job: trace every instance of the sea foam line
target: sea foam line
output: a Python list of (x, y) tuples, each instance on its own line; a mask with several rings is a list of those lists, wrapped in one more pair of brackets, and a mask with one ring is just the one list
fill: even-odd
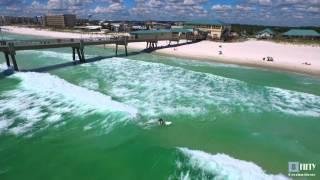
[(103, 78), (111, 88), (111, 93), (125, 102), (139, 108), (142, 114), (150, 116), (158, 116), (162, 114), (186, 114), (191, 115), (205, 113), (210, 109), (217, 109), (222, 113), (228, 113), (236, 111), (252, 112), (256, 113), (273, 112), (278, 112), (298, 116), (305, 116), (320, 117), (320, 97), (312, 94), (277, 88), (253, 85), (237, 80), (223, 77), (207, 73), (197, 72), (177, 67), (156, 63), (119, 58), (113, 58), (102, 61), (96, 62), (86, 68), (96, 67), (92, 74), (96, 79)]
[(83, 88), (72, 84), (56, 76), (48, 74), (42, 74), (30, 72), (31, 73), (18, 73), (13, 76), (17, 77), (22, 80), (20, 87), (26, 90), (30, 90), (39, 94), (45, 94), (45, 96), (62, 96), (67, 101), (75, 102), (83, 105), (91, 109), (101, 111), (107, 111), (105, 110), (113, 111), (117, 111), (126, 112), (134, 116), (138, 113), (136, 109), (121, 103), (112, 100), (110, 96), (107, 96), (101, 93)]
[[(44, 120), (47, 124), (59, 122), (63, 119), (63, 115), (70, 113), (73, 115), (77, 115), (81, 116), (92, 113), (102, 113), (119, 112), (134, 118), (137, 114), (137, 109), (119, 102), (113, 101), (111, 97), (98, 92), (86, 89), (72, 84), (54, 75), (39, 73), (30, 72), (26, 73), (16, 73), (9, 78), (19, 78), (21, 81), (16, 89), (4, 92), (0, 96), (0, 104), (4, 104), (0, 108), (1, 115), (0, 128), (3, 131), (8, 131), (14, 134), (22, 134), (31, 130), (38, 123)], [(20, 119), (24, 120), (14, 127), (10, 127), (13, 122)]]
[(243, 179), (244, 180), (285, 180), (289, 178), (281, 174), (275, 175), (271, 174), (267, 174), (262, 168), (255, 164), (255, 163), (237, 159), (225, 154), (211, 154), (198, 150), (193, 150), (186, 148), (178, 148), (178, 151), (183, 154), (187, 158), (186, 162), (177, 161), (177, 167), (179, 174), (179, 179), (212, 179), (239, 180)]

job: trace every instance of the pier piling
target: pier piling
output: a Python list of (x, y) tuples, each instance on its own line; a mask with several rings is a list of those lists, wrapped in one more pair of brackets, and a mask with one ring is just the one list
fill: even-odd
[(75, 49), (76, 48), (72, 47), (73, 60), (73, 61), (77, 60), (75, 58)]
[(125, 55), (128, 56), (127, 46), (128, 44), (127, 39), (128, 41), (128, 37), (125, 37), (124, 46), (125, 44)]
[(80, 40), (80, 46), (79, 51), (80, 49), (80, 53), (81, 59), (80, 57), (80, 62), (83, 63), (85, 62), (84, 49), (84, 41), (82, 40)]
[(118, 43), (116, 43), (116, 56), (118, 56)]
[(84, 49), (80, 49), (81, 57), (81, 61), (79, 62), (84, 63), (85, 61)]
[(10, 67), (10, 61), (9, 56), (7, 52), (4, 52), (5, 57), (6, 61), (7, 67)]
[(82, 62), (81, 57), (82, 59), (81, 54), (79, 48), (76, 48), (76, 49), (78, 56), (80, 62)]
[(13, 66), (15, 71), (19, 71), (19, 70), (16, 60), (15, 56), (16, 54), (15, 50), (14, 45), (13, 43), (9, 43), (8, 46), (9, 51), (11, 58)]
[(128, 56), (127, 47), (127, 43), (125, 46), (125, 55)]
[(13, 65), (15, 71), (19, 71), (19, 69), (16, 61), (15, 54), (11, 54), (11, 57)]

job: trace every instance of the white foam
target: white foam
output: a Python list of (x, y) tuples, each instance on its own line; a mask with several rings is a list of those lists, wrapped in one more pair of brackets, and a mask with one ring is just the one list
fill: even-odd
[(110, 110), (111, 111), (118, 111), (125, 112), (129, 113), (134, 116), (138, 113), (136, 109), (121, 103), (112, 100), (110, 96), (107, 96), (98, 92), (86, 89), (72, 84), (64, 80), (59, 78), (59, 77), (48, 74), (43, 74), (35, 73), (29, 72), (31, 73), (18, 73), (14, 75), (14, 76), (19, 78), (23, 80), (20, 85), (24, 90), (30, 90), (39, 94), (43, 94), (47, 97), (48, 96), (54, 96), (61, 97), (66, 101), (75, 102), (81, 104), (89, 109), (92, 109), (102, 111)]
[(275, 109), (281, 112), (285, 112), (291, 114), (293, 114), (299, 116), (309, 116), (320, 117), (320, 97), (314, 95), (301, 92), (298, 92), (276, 88), (267, 87), (267, 89), (270, 95), (270, 98), (271, 106)]
[[(187, 148), (178, 148), (181, 153), (188, 158), (184, 165), (188, 167), (184, 168), (184, 167), (181, 168), (177, 167), (180, 173), (180, 179), (209, 179), (207, 175), (215, 178), (213, 179), (218, 179), (233, 180), (237, 179), (252, 180), (281, 180), (290, 179), (280, 174), (276, 175), (268, 174), (260, 167), (254, 163), (233, 158), (225, 154), (210, 154), (202, 151), (196, 150), (191, 150)], [(196, 175), (191, 173), (192, 171), (196, 171), (197, 173), (202, 172)], [(208, 178), (202, 178), (206, 176)], [(184, 170), (187, 168), (189, 170)], [(191, 177), (196, 176), (198, 177)]]
[[(276, 110), (282, 113), (301, 116), (313, 116), (318, 117), (320, 110), (320, 97), (315, 95), (309, 94), (271, 87), (254, 86), (238, 80), (223, 77), (206, 73), (197, 72), (167, 65), (126, 59), (122, 58), (112, 58), (97, 62), (86, 68), (95, 68), (93, 75), (95, 79), (103, 78), (107, 82), (112, 94), (128, 104), (138, 107), (140, 111), (143, 115), (154, 116), (158, 116), (162, 114), (179, 114), (198, 115), (203, 113), (207, 113), (209, 109), (217, 109), (222, 113), (230, 113), (236, 111), (241, 111), (259, 113), (272, 112)], [(282, 98), (276, 98), (281, 94)]]
[(0, 104), (6, 104), (6, 106), (0, 106), (0, 114), (4, 114), (7, 112), (13, 113), (15, 119), (22, 119), (23, 122), (12, 128), (8, 129), (8, 131), (14, 134), (22, 134), (27, 132), (33, 128), (40, 121), (44, 120), (48, 123), (56, 123), (63, 120), (63, 115), (69, 113), (76, 115), (84, 115), (92, 113), (108, 113), (112, 111), (126, 114), (132, 117), (136, 117), (137, 111), (135, 108), (129, 106), (112, 100), (111, 97), (103, 94), (74, 85), (56, 76), (48, 74), (36, 73), (29, 72), (27, 73), (16, 73), (11, 78), (17, 78), (21, 80), (18, 87), (14, 90), (7, 91), (1, 94)]
[(19, 54), (30, 54), (35, 55), (40, 58), (46, 59), (47, 58), (57, 59), (62, 60), (60, 59), (68, 61), (72, 60), (72, 56), (71, 52), (69, 53), (59, 52), (44, 50), (27, 50), (25, 51), (20, 51)]
[(197, 67), (222, 67), (231, 68), (235, 68), (240, 69), (238, 68), (245, 69), (256, 69), (253, 67), (243, 66), (235, 64), (227, 64), (216, 62), (203, 61), (195, 60), (186, 60), (174, 57), (169, 57), (176, 63), (182, 65), (187, 65)]
[(79, 84), (80, 86), (88, 88), (88, 89), (97, 90), (99, 89), (99, 82), (95, 79), (86, 79), (88, 80), (84, 80)]
[(5, 63), (1, 63), (0, 66), (0, 71), (2, 71), (7, 69), (7, 65)]
[(47, 121), (51, 123), (54, 123), (59, 121), (63, 118), (61, 116), (63, 115), (59, 114), (55, 114), (57, 115), (48, 116), (50, 117), (46, 118), (46, 122)]
[(93, 128), (91, 125), (87, 125), (83, 128), (85, 132), (86, 131), (87, 131)]
[[(56, 59), (60, 61), (62, 60), (67, 61), (72, 61), (72, 54), (70, 49), (70, 53), (64, 52), (59, 52), (44, 50), (28, 50), (26, 51), (20, 51), (19, 54), (34, 54), (38, 57), (44, 59), (50, 58), (51, 59)], [(95, 56), (91, 55), (85, 54), (86, 58), (90, 58)], [(77, 55), (76, 58), (78, 58)]]
[(0, 134), (4, 131), (8, 129), (9, 126), (13, 124), (13, 120), (11, 119), (6, 118), (8, 117), (0, 117)]

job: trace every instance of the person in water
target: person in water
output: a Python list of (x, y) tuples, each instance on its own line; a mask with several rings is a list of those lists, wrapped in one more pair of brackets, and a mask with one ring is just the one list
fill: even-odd
[(165, 125), (165, 121), (161, 118), (158, 120), (160, 125)]

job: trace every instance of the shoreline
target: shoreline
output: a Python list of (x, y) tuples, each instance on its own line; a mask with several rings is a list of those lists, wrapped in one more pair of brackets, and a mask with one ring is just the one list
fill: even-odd
[[(183, 45), (175, 47), (170, 47), (156, 50), (152, 52), (163, 55), (183, 58), (201, 61), (240, 65), (243, 66), (251, 67), (296, 73), (314, 76), (320, 76), (320, 47), (318, 46), (287, 44), (281, 44), (268, 41), (247, 40), (249, 41), (241, 42), (225, 43), (209, 41), (203, 41), (195, 43)], [(4, 26), (5, 30), (2, 31), (14, 34), (38, 36), (42, 37), (65, 38), (89, 38), (94, 36), (90, 34), (84, 34), (65, 32), (59, 32), (44, 30), (40, 30), (32, 28), (27, 28), (8, 26)], [(127, 47), (131, 50), (141, 50), (145, 49), (145, 42), (138, 42), (136, 43), (130, 43)], [(273, 57), (274, 61), (264, 61), (261, 59), (268, 56)], [(159, 46), (165, 46), (169, 42), (163, 41), (159, 41)], [(107, 35), (95, 35), (94, 37), (105, 37)], [(312, 65), (303, 65), (304, 61), (309, 63)], [(106, 45), (106, 47), (116, 47), (113, 45)], [(98, 47), (104, 47), (102, 45)]]
[[(253, 63), (250, 61), (258, 61), (253, 59), (246, 63), (246, 59), (234, 58), (230, 58), (230, 59), (218, 57), (214, 57), (206, 56), (208, 57), (195, 55), (194, 56), (190, 55), (184, 55), (180, 53), (173, 54), (175, 53), (162, 52), (156, 49), (153, 53), (169, 57), (172, 57), (183, 58), (187, 60), (192, 60), (205, 62), (212, 63), (220, 63), (224, 64), (237, 65), (245, 67), (258, 68), (265, 70), (269, 70), (281, 72), (294, 73), (302, 75), (307, 75), (316, 77), (320, 77), (320, 65), (318, 71), (317, 69), (315, 70), (307, 71), (304, 69), (300, 69), (292, 67), (280, 66), (273, 65), (269, 63), (270, 64), (266, 64), (262, 65), (258, 63)], [(131, 47), (132, 46), (128, 45), (128, 49), (131, 50), (143, 50), (143, 49), (136, 47)], [(115, 46), (113, 45), (106, 45), (107, 48), (115, 48)], [(123, 47), (119, 46), (119, 48), (123, 48), (124, 49)], [(102, 44), (101, 46), (98, 46), (103, 48)]]
[(280, 72), (295, 73), (305, 75), (313, 76), (316, 77), (320, 77), (320, 71), (312, 72), (314, 71), (309, 72), (303, 71), (305, 70), (300, 71), (294, 70), (290, 68), (273, 66), (262, 66), (258, 64), (246, 63), (245, 62), (241, 63), (239, 61), (230, 59), (229, 60), (220, 58), (222, 59), (217, 58), (213, 59), (210, 57), (195, 57), (180, 55), (172, 55), (164, 53), (159, 52), (155, 52), (162, 55), (178, 57), (179, 58), (185, 58), (200, 61), (206, 62), (228, 64), (232, 65), (236, 65), (245, 67), (258, 68), (265, 70), (279, 71)]

